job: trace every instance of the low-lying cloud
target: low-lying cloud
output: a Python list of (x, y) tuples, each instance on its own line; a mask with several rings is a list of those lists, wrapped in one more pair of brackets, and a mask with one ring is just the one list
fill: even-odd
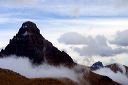
[(68, 78), (76, 82), (79, 82), (79, 78), (83, 78), (82, 77), (81, 73), (77, 73), (77, 70), (80, 70), (76, 68), (78, 67), (72, 69), (62, 66), (58, 66), (58, 67), (50, 65), (45, 63), (39, 66), (34, 66), (30, 63), (28, 58), (16, 57), (18, 56), (11, 55), (13, 56), (9, 56), (5, 58), (0, 58), (0, 68), (9, 69), (29, 78), (44, 78), (48, 77), (55, 78)]
[(128, 85), (128, 77), (124, 74), (119, 72), (115, 73), (113, 71), (108, 68), (101, 68), (101, 69), (94, 71), (94, 72), (98, 74), (107, 76), (114, 80), (115, 81), (123, 85)]

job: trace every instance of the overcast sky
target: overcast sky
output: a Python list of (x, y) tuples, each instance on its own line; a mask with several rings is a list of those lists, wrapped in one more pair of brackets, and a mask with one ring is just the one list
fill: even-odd
[(104, 62), (104, 64), (106, 64), (116, 62), (123, 64), (128, 65), (128, 57), (127, 59), (128, 53), (128, 37), (127, 39), (128, 33), (128, 0), (0, 0), (0, 48), (4, 48), (8, 43), (11, 38), (16, 34), (24, 21), (32, 21), (36, 23), (42, 34), (45, 38), (49, 40), (57, 47), (62, 50), (64, 50), (76, 61), (81, 64), (90, 65), (95, 62), (100, 60)]

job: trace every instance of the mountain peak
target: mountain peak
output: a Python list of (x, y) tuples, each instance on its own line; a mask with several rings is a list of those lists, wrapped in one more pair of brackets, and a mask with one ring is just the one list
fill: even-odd
[(102, 63), (103, 62), (97, 61), (99, 62), (95, 62), (91, 67), (91, 70), (96, 70), (101, 68), (104, 67)]
[(24, 22), (19, 30), (18, 34), (26, 36), (26, 35), (33, 34), (40, 34), (40, 30), (37, 28), (36, 24), (30, 21), (26, 21), (28, 22)]
[(25, 26), (36, 27), (36, 24), (35, 23), (30, 21), (27, 21), (23, 23), (22, 26)]
[(59, 64), (72, 65), (74, 64), (74, 62), (70, 56), (66, 53), (62, 51), (61, 51), (52, 45), (52, 43), (47, 40), (40, 34), (40, 30), (37, 28), (36, 24), (30, 21), (26, 21), (28, 22), (24, 22), (19, 30), (19, 32), (12, 38), (14, 39), (10, 39), (10, 41), (8, 45), (6, 46), (4, 50), (1, 50), (0, 54), (4, 56), (12, 55), (23, 56), (28, 57), (31, 61), (32, 63), (36, 64), (40, 64), (44, 62), (46, 62), (50, 64), (59, 65)]
[(121, 64), (118, 63), (114, 63), (106, 66), (104, 66), (110, 68), (113, 72), (118, 73), (116, 72), (126, 73), (127, 71), (127, 66), (125, 66)]

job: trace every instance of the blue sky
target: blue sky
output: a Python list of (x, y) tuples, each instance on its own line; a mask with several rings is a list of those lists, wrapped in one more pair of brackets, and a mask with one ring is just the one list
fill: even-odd
[[(89, 65), (96, 61), (101, 60), (99, 61), (104, 61), (106, 64), (112, 62), (120, 62), (124, 64), (128, 65), (127, 61), (128, 51), (128, 47), (127, 49), (128, 43), (127, 35), (128, 33), (128, 0), (0, 0), (0, 48), (4, 48), (8, 43), (11, 38), (15, 35), (21, 26), (22, 23), (26, 21), (31, 21), (35, 22), (41, 31), (42, 35), (47, 39), (51, 41), (55, 46), (62, 50), (66, 51), (71, 55), (74, 60), (81, 64), (84, 64)], [(71, 42), (74, 40), (75, 44)], [(68, 37), (64, 36), (68, 34)], [(71, 38), (75, 36), (75, 39)], [(97, 48), (97, 50), (96, 50), (92, 48)]]

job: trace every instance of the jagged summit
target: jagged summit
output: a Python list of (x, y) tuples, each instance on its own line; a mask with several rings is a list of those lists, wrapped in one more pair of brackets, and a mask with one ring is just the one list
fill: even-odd
[(26, 27), (30, 27), (37, 28), (36, 24), (30, 21), (27, 21), (23, 23), (22, 26), (23, 27), (28, 26)]
[(40, 30), (37, 28), (36, 24), (30, 21), (26, 21), (28, 22), (24, 22), (21, 27), (18, 33), (19, 34), (23, 35), (32, 34), (40, 34)]
[(91, 70), (96, 70), (104, 67), (102, 63), (102, 62), (99, 61), (95, 63), (91, 66)]
[(0, 55), (4, 56), (13, 55), (13, 54), (19, 56), (23, 56), (28, 57), (31, 61), (32, 63), (36, 64), (40, 64), (44, 62), (46, 62), (52, 64), (58, 65), (59, 64), (69, 65), (73, 65), (74, 63), (72, 59), (68, 54), (63, 51), (58, 50), (57, 48), (52, 45), (52, 43), (47, 40), (40, 34), (40, 30), (37, 27), (35, 23), (28, 21), (26, 22), (24, 22), (19, 30), (19, 32), (12, 38), (14, 39), (10, 39), (10, 41), (8, 45), (6, 46), (4, 50), (1, 50)]

